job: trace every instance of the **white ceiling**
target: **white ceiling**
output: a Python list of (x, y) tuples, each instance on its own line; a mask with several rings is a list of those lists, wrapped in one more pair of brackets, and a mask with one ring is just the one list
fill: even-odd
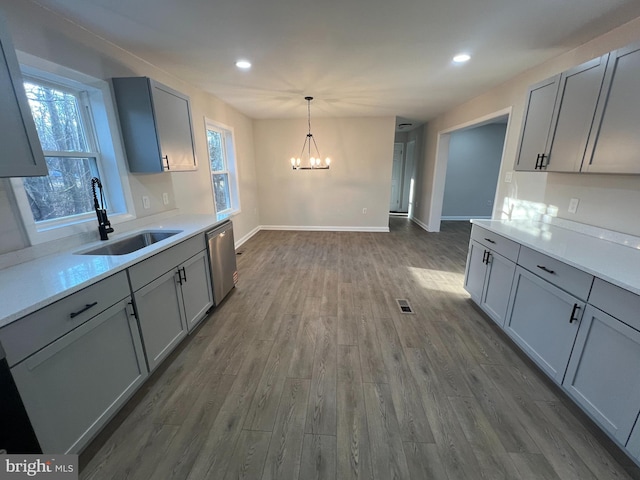
[[(576, 46), (640, 15), (640, 1), (632, 0), (215, 0), (36, 0), (44, 5), (168, 72), (209, 92), (253, 118), (284, 118), (306, 116), (305, 95), (313, 95), (312, 116), (366, 116), (389, 115), (424, 121), (501, 83), (514, 75)], [(462, 50), (474, 56), (466, 65), (452, 65), (451, 57)], [(242, 56), (254, 63), (251, 71), (239, 71), (233, 63)]]

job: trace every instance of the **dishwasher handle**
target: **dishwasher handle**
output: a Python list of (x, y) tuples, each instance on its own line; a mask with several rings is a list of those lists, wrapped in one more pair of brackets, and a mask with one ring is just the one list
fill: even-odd
[(211, 238), (212, 238), (217, 236), (226, 234), (226, 232), (231, 226), (232, 225), (230, 221), (226, 221), (213, 230), (206, 232), (206, 239), (208, 243)]

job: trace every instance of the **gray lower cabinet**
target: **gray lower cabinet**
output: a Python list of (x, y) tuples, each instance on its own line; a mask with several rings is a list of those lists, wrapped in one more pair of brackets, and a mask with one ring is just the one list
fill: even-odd
[(206, 250), (202, 251), (184, 263), (180, 268), (183, 274), (181, 287), (182, 301), (187, 328), (190, 331), (203, 319), (207, 312), (213, 305), (213, 297), (211, 281), (211, 276), (209, 272), (209, 262)]
[(147, 375), (138, 329), (127, 297), (15, 365), (11, 370), (41, 446), (46, 453), (78, 453), (106, 423), (144, 380)]
[(204, 234), (199, 234), (129, 268), (128, 273), (132, 289), (149, 370), (153, 371), (178, 344), (205, 316), (207, 312), (213, 305), (213, 298), (207, 253), (204, 247)]
[(586, 411), (613, 437), (622, 445), (626, 444), (640, 409), (640, 332), (589, 304), (586, 310), (581, 323), (563, 384), (568, 394)]
[(573, 296), (517, 265), (504, 329), (519, 346), (552, 378), (558, 383), (562, 382), (583, 312), (585, 304)]
[(503, 327), (505, 319), (511, 287), (515, 270), (515, 263), (478, 243), (472, 240), (470, 244), (467, 263), (467, 270), (465, 278), (465, 288), (471, 296), (496, 323)]
[(182, 303), (179, 281), (179, 271), (171, 270), (134, 293), (134, 298), (149, 370), (153, 371), (160, 363), (177, 345), (183, 337), (187, 334), (187, 330), (181, 307)]
[(19, 66), (6, 22), (0, 14), (0, 145), (2, 145), (2, 155), (0, 155), (0, 177), (44, 176), (48, 174), (47, 168), (23, 85)]

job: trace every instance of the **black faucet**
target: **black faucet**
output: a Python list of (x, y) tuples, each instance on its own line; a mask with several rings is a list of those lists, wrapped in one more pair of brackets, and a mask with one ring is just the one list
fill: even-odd
[[(102, 185), (98, 177), (93, 177), (91, 180), (91, 184), (95, 209), (99, 225), (100, 240), (108, 240), (108, 233), (115, 232), (108, 219), (106, 210), (104, 207), (105, 203)], [(96, 185), (100, 191), (100, 202), (99, 204), (96, 192)]]

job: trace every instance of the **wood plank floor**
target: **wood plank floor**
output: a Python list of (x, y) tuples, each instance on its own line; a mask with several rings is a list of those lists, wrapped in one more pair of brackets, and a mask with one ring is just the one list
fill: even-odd
[[(405, 218), (391, 217), (389, 233), (311, 232), (262, 231), (241, 247), (238, 257), (240, 283), (224, 303), (178, 348), (80, 457), (82, 479), (304, 479), (449, 479), (516, 479), (581, 480), (640, 478), (638, 471), (577, 409), (516, 350), (504, 334), (473, 306), (462, 286), (470, 228), (467, 222), (444, 222), (440, 233), (426, 233)], [(408, 299), (416, 314), (400, 314), (395, 299)]]

